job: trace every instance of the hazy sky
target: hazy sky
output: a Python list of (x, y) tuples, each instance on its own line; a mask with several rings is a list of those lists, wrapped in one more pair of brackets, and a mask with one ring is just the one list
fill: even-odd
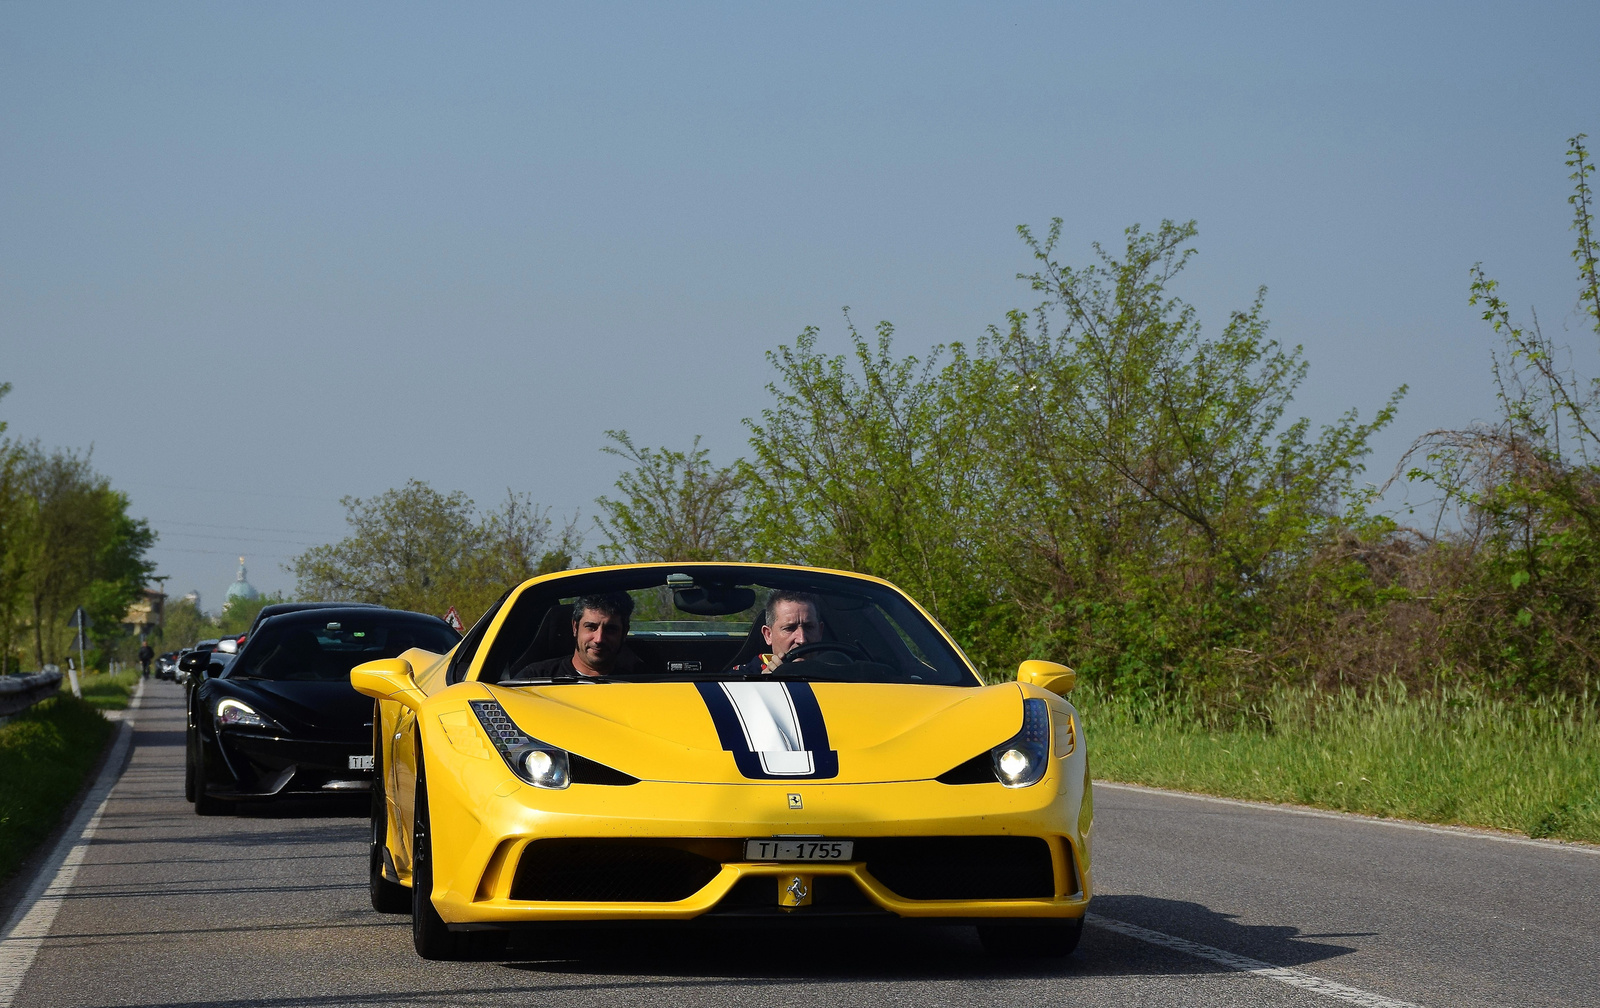
[(891, 319), (906, 350), (973, 337), (1035, 298), (1014, 276), (1031, 265), (1014, 227), (1064, 217), (1067, 257), (1082, 262), (1094, 240), (1116, 247), (1127, 224), (1198, 218), (1201, 252), (1180, 287), (1213, 332), (1264, 283), (1274, 337), (1304, 346), (1312, 367), (1298, 410), (1322, 423), (1355, 405), (1367, 416), (1402, 382), (1413, 390), (1369, 463), (1380, 480), (1417, 433), (1493, 414), (1487, 364), (1493, 338), (1466, 302), (1469, 266), (1481, 259), (1513, 303), (1593, 349), (1575, 314), (1565, 139), (1587, 131), (1600, 149), (1600, 3), (693, 5), (0, 3), (0, 379), (16, 386), (0, 407), (12, 435), (83, 448), (162, 535), (155, 556), (173, 594), (195, 589), (215, 608), (243, 552), (257, 588), (292, 589), (284, 559), (345, 532), (341, 495), (374, 495), (414, 477), (493, 505), (511, 488), (586, 521), (618, 473), (602, 431), (624, 427), (642, 443), (686, 447), (696, 433), (722, 462), (744, 451), (743, 421), (766, 405), (767, 351), (816, 323), (830, 348), (843, 348), (842, 305), (864, 326)]

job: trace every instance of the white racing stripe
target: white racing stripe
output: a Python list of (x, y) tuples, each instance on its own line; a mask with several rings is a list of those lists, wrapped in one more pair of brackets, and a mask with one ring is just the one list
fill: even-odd
[(1264, 810), (1312, 818), (1363, 822), (1400, 829), (1583, 854), (1600, 855), (1600, 845), (1572, 842), (1537, 839), (1463, 826), (1433, 825), (1406, 820), (1380, 817), (1358, 813), (1322, 810), (1297, 806), (1219, 797), (1171, 789), (1094, 780), (1093, 787), (1157, 794), (1209, 803)]
[(1086, 922), (1097, 927), (1212, 962), (1229, 969), (1244, 972), (1367, 1008), (1422, 1008), (1418, 1003), (1391, 998), (1358, 988), (1342, 984), (1294, 969), (1281, 967), (1216, 948), (1091, 913), (1085, 915)]
[(111, 793), (127, 760), (133, 732), (133, 717), (143, 693), (145, 683), (141, 678), (117, 729), (118, 734), (100, 775), (79, 811), (24, 896), (0, 937), (0, 1008), (10, 1008), (25, 976), (36, 958), (87, 854)]
[(748, 746), (758, 757), (764, 770), (772, 775), (809, 775), (815, 772), (812, 752), (807, 751), (792, 698), (783, 682), (724, 682), (720, 686), (733, 705)]

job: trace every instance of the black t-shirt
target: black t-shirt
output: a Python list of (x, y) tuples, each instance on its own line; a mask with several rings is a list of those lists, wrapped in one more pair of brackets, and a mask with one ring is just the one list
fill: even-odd
[(580, 675), (573, 663), (571, 654), (532, 662), (517, 669), (511, 678), (526, 678), (533, 679)]

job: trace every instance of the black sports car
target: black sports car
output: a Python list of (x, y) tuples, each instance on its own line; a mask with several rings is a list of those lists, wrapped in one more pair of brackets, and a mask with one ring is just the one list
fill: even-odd
[(460, 637), (444, 620), (423, 614), (369, 607), (317, 608), (275, 616), (261, 623), (232, 661), (225, 664), (215, 656), (186, 655), (190, 674), (185, 791), (199, 815), (227, 814), (236, 801), (343, 794), (370, 790), (372, 777), (372, 701), (350, 687), (349, 669), (374, 659), (397, 657), (415, 646), (437, 654), (452, 649)]

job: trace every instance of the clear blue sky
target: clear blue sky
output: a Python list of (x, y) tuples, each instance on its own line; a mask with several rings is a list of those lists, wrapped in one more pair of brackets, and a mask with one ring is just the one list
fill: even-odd
[(1487, 366), (1493, 339), (1465, 301), (1469, 266), (1481, 259), (1517, 307), (1537, 306), (1548, 331), (1576, 321), (1564, 141), (1582, 130), (1600, 142), (1600, 4), (651, 5), (30, 3), (0, 2), (0, 379), (16, 386), (0, 407), (12, 435), (84, 448), (162, 534), (156, 556), (174, 594), (197, 588), (214, 608), (244, 552), (258, 588), (290, 589), (284, 558), (344, 533), (341, 495), (374, 495), (414, 477), (493, 505), (509, 487), (586, 520), (618, 472), (601, 432), (625, 427), (642, 443), (685, 447), (696, 433), (721, 461), (743, 452), (743, 420), (765, 405), (766, 351), (814, 323), (842, 347), (841, 305), (863, 325), (892, 319), (906, 350), (973, 337), (1034, 297), (1014, 276), (1030, 264), (1013, 228), (1063, 216), (1071, 258), (1136, 222), (1198, 218), (1201, 253), (1180, 289), (1214, 330), (1263, 283), (1276, 338), (1304, 345), (1312, 367), (1299, 410), (1320, 423), (1355, 405), (1368, 416), (1399, 383), (1413, 389), (1369, 467), (1381, 479), (1416, 433), (1493, 414)]

